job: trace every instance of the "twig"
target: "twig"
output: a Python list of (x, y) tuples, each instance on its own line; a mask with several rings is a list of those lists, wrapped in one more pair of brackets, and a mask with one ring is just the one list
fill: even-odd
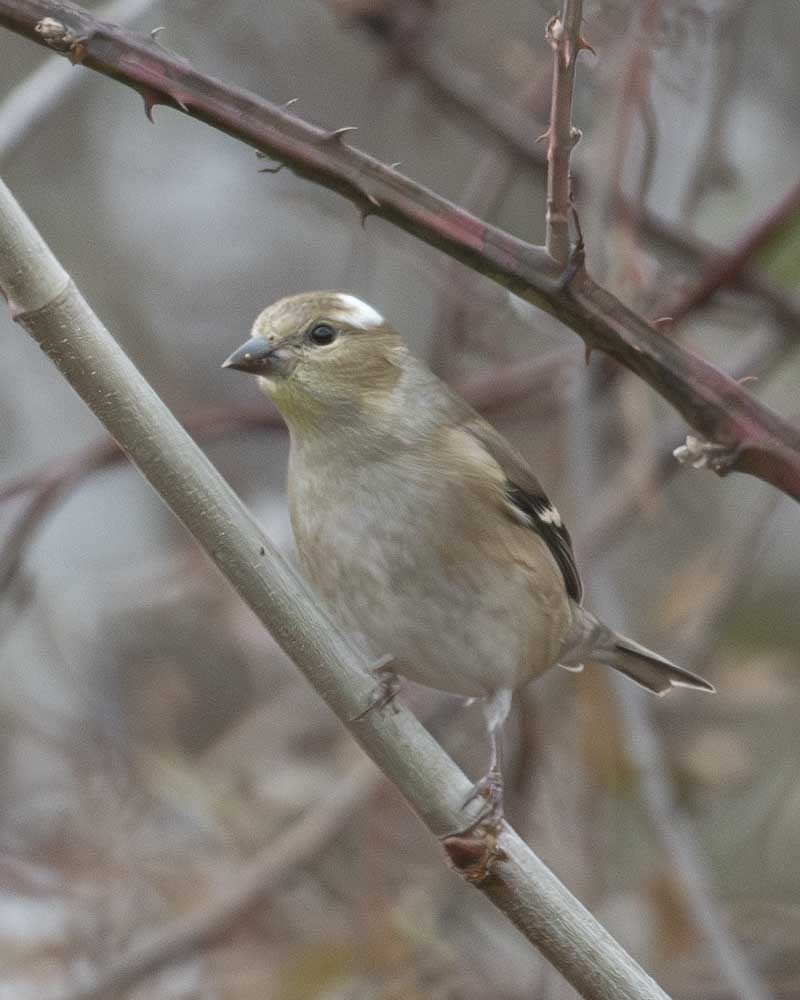
[(563, 0), (561, 15), (554, 15), (547, 24), (546, 37), (554, 53), (554, 60), (547, 160), (546, 248), (550, 256), (562, 267), (566, 266), (570, 249), (570, 234), (571, 189), (570, 158), (572, 149), (580, 137), (580, 131), (572, 125), (572, 110), (576, 64), (581, 49), (587, 47), (581, 37), (581, 29), (583, 0)]
[(106, 331), (4, 185), (0, 184), (0, 279), (15, 319), (28, 331), (145, 476), (371, 758), (404, 795), (426, 825), (441, 840), (454, 870), (482, 891), (586, 999), (603, 1000), (664, 1000), (665, 994), (569, 892), (506, 823), (496, 835), (478, 829), (473, 836), (453, 835), (478, 814), (480, 806), (463, 807), (471, 782), (408, 710), (364, 712), (373, 703), (375, 683), (365, 662), (317, 604), (306, 584), (268, 541), (240, 501)]
[(759, 218), (737, 241), (730, 251), (718, 251), (708, 257), (699, 282), (671, 306), (666, 307), (666, 314), (676, 323), (709, 301), (719, 289), (736, 281), (744, 268), (756, 254), (768, 244), (783, 227), (787, 225), (800, 210), (800, 182), (797, 182), (767, 213)]
[(359, 206), (365, 215), (376, 214), (440, 249), (561, 320), (583, 338), (588, 348), (603, 351), (638, 375), (680, 411), (689, 424), (714, 450), (708, 466), (721, 475), (738, 470), (764, 479), (795, 498), (800, 498), (800, 429), (792, 426), (707, 362), (662, 335), (594, 281), (581, 266), (573, 269), (568, 282), (547, 252), (482, 221), (388, 167), (344, 143), (342, 130), (325, 130), (307, 124), (285, 110), (243, 90), (226, 85), (194, 70), (187, 60), (176, 58), (148, 39), (97, 20), (77, 6), (54, 0), (0, 0), (0, 24), (141, 91), (148, 110), (160, 102), (213, 125), (287, 164), (300, 175), (339, 192)]
[[(754, 266), (755, 262), (751, 256), (736, 275), (731, 275), (731, 284), (762, 300), (769, 306), (787, 338), (797, 339), (800, 328), (800, 305), (790, 297), (775, 283)], [(633, 217), (637, 228), (656, 244), (684, 258), (696, 268), (702, 269), (704, 261), (718, 261), (724, 250), (696, 237), (689, 237), (683, 229), (668, 222), (647, 211)]]
[[(71, 93), (87, 79), (86, 75), (78, 73), (62, 60), (48, 59), (13, 89), (0, 105), (0, 163), (13, 152), (30, 132), (59, 107)], [(127, 24), (137, 19), (154, 5), (157, 0), (116, 0), (97, 11), (96, 15), (101, 19)]]
[(369, 760), (354, 767), (350, 774), (336, 783), (327, 795), (267, 844), (234, 876), (230, 885), (211, 903), (162, 927), (131, 947), (86, 985), (61, 994), (58, 1000), (103, 1000), (135, 985), (169, 965), (189, 958), (196, 952), (221, 938), (240, 919), (264, 901), (267, 894), (274, 891), (329, 846), (333, 839), (357, 814), (358, 809), (367, 801), (378, 784), (380, 773)]

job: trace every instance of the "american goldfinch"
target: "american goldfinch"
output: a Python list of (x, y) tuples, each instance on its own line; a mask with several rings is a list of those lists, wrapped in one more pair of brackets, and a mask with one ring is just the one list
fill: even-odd
[(374, 664), (433, 688), (484, 701), (493, 754), (488, 775), (475, 787), (499, 814), (502, 791), (499, 730), (509, 710), (512, 692), (556, 664), (577, 671), (586, 660), (607, 664), (659, 696), (677, 686), (713, 691), (711, 684), (607, 627), (581, 605), (582, 588), (566, 526), (524, 459), (499, 433), (410, 353), (400, 336), (373, 307), (343, 292), (312, 292), (285, 298), (266, 308), (255, 321), (251, 338), (225, 361), (223, 366), (254, 374), (287, 422), (291, 443), (288, 478), (290, 515), (302, 569), (332, 615)]

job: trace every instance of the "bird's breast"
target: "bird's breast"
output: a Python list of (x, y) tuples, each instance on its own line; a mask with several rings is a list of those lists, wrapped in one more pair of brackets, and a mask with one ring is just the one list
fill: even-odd
[(552, 609), (540, 599), (525, 567), (486, 559), (486, 547), (477, 536), (489, 530), (491, 511), (476, 509), (477, 500), (435, 476), (426, 478), (416, 462), (382, 462), (359, 467), (309, 462), (293, 454), (289, 486), (291, 516), (302, 569), (339, 623), (373, 660), (391, 654), (400, 673), (429, 686), (469, 696), (482, 696), (502, 687), (515, 688), (553, 662)]

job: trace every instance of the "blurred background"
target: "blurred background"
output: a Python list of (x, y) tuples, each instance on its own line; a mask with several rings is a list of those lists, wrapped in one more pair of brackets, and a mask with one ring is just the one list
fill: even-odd
[[(345, 288), (373, 304), (530, 458), (570, 526), (592, 607), (626, 632), (714, 681), (719, 695), (648, 698), (596, 667), (578, 675), (557, 671), (520, 693), (507, 732), (507, 815), (540, 856), (676, 998), (800, 997), (800, 536), (796, 504), (760, 482), (737, 474), (723, 480), (671, 458), (687, 428), (647, 386), (595, 354), (587, 365), (581, 340), (561, 325), (379, 219), (360, 220), (350, 203), (289, 173), (265, 174), (252, 149), (162, 106), (149, 124), (137, 94), (5, 32), (0, 35), (0, 168), (8, 184), (110, 330), (286, 552), (293, 551), (284, 494), (287, 435), (251, 380), (219, 370), (263, 306), (285, 294), (318, 288)], [(0, 317), (0, 1000), (79, 996), (213, 1000), (408, 1000), (431, 998), (567, 1000), (577, 996), (485, 900), (445, 869), (439, 849), (146, 485), (113, 451), (93, 417), (8, 316)], [(675, 317), (664, 329), (739, 378), (787, 417), (800, 416), (800, 216), (796, 191), (800, 153), (800, 22), (794, 0), (755, 5), (739, 0), (586, 0), (585, 35), (597, 53), (580, 57), (574, 118), (584, 134), (574, 153), (575, 192), (592, 274), (647, 318)], [(358, 125), (352, 143), (518, 236), (544, 240), (544, 157), (552, 56), (543, 35), (552, 7), (537, 0), (120, 1), (94, 9), (143, 33), (164, 25), (158, 41), (204, 70), (327, 126)], [(403, 696), (471, 775), (484, 773), (481, 710), (406, 683)], [(207, 924), (149, 972), (89, 991), (98, 976), (130, 967), (131, 950), (174, 936), (187, 917)], [(750, 246), (730, 282), (705, 303), (694, 292), (727, 250)]]

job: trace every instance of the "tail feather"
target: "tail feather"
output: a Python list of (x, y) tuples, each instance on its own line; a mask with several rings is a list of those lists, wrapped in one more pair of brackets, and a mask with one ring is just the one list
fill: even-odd
[(674, 687), (682, 687), (714, 693), (715, 687), (702, 678), (680, 667), (632, 640), (611, 632), (610, 641), (604, 644), (602, 650), (596, 650), (597, 659), (622, 673), (641, 686), (661, 697)]

